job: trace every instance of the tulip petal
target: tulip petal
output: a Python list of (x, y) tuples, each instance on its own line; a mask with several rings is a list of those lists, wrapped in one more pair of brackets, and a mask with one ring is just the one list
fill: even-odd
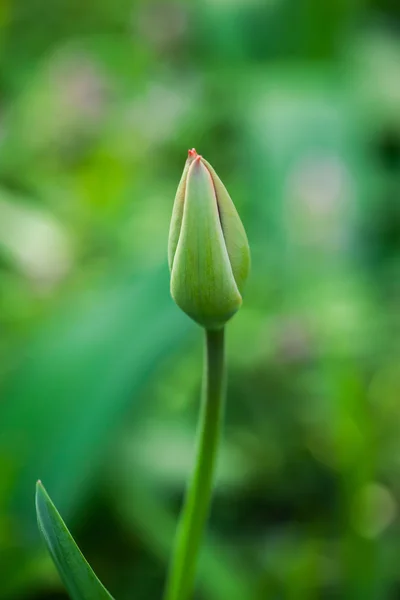
[(186, 189), (186, 181), (189, 168), (194, 159), (193, 152), (189, 151), (189, 155), (187, 160), (179, 183), (174, 202), (169, 232), (168, 255), (168, 261), (170, 272), (172, 268), (175, 254), (179, 239), (183, 215), (183, 208)]
[(203, 159), (204, 163), (208, 169), (211, 175), (215, 190), (221, 222), (222, 229), (229, 258), (234, 278), (241, 294), (250, 271), (250, 250), (245, 230), (235, 207), (224, 185), (211, 165), (207, 161)]
[[(222, 230), (215, 191), (210, 172), (198, 155), (189, 165), (186, 178), (186, 188), (183, 203), (180, 196), (177, 201), (179, 207), (176, 211), (176, 223), (181, 222), (180, 235), (172, 261), (171, 292), (174, 299), (183, 311), (203, 326), (211, 329), (220, 327), (238, 310), (242, 301), (232, 270)], [(175, 238), (171, 244), (173, 250)]]

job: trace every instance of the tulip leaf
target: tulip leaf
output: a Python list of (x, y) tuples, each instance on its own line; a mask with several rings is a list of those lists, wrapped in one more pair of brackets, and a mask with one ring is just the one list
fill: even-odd
[(140, 418), (142, 390), (166, 358), (176, 351), (195, 329), (190, 322), (175, 306), (170, 297), (168, 269), (164, 266), (133, 277), (128, 268), (116, 274), (107, 273), (94, 285), (77, 290), (55, 304), (24, 340), (24, 351), (1, 383), (0, 418), (0, 470), (9, 468), (7, 500), (12, 518), (20, 524), (21, 545), (33, 544), (38, 537), (36, 520), (28, 504), (32, 482), (39, 477), (46, 483), (59, 510), (67, 521), (81, 503), (99, 475), (99, 466), (110, 439), (127, 410), (134, 410), (136, 419)]
[(39, 529), (60, 576), (72, 600), (114, 600), (95, 574), (81, 552), (42, 484), (38, 481), (36, 489), (36, 510)]

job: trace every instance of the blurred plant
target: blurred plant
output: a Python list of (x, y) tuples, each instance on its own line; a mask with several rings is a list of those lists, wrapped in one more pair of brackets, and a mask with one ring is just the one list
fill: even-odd
[[(212, 166), (192, 149), (189, 154), (176, 195), (170, 229), (168, 254), (171, 273), (171, 293), (178, 306), (205, 329), (206, 338), (202, 404), (199, 420), (196, 460), (178, 528), (176, 544), (169, 571), (164, 600), (187, 600), (192, 594), (195, 581), (198, 556), (204, 529), (209, 512), (225, 397), (225, 360), (224, 327), (243, 302), (241, 294), (249, 273), (250, 253), (245, 231), (230, 196)], [(109, 600), (113, 598), (99, 580), (83, 556), (43, 486), (39, 480), (36, 493), (36, 510), (39, 528), (59, 574), (73, 600)]]

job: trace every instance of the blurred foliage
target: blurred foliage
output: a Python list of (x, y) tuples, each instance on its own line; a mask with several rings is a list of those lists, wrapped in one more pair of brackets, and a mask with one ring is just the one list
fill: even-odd
[(216, 495), (199, 575), (199, 600), (238, 600), (339, 598), (380, 600), (400, 595), (400, 400), (400, 51), (398, 2), (385, 1), (255, 0), (153, 0), (1, 0), (0, 11), (0, 541), (1, 599), (46, 600), (67, 598), (36, 531), (33, 497), (36, 478), (41, 478), (99, 577), (118, 600), (160, 598), (173, 533), (192, 456), (201, 372), (201, 331), (179, 312), (170, 299), (165, 247), (173, 198), (189, 146), (208, 157), (226, 183), (246, 225), (253, 254), (253, 271), (242, 310), (229, 327), (229, 398)]

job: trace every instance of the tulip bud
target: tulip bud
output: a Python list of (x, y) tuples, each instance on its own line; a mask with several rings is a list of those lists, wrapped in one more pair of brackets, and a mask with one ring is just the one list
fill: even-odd
[(219, 329), (232, 317), (242, 304), (242, 291), (249, 272), (250, 264), (250, 252), (245, 231), (232, 201), (226, 189), (210, 164), (193, 149), (189, 153), (175, 199), (170, 229), (168, 255), (171, 278), (171, 294), (178, 306), (194, 320), (207, 329)]

